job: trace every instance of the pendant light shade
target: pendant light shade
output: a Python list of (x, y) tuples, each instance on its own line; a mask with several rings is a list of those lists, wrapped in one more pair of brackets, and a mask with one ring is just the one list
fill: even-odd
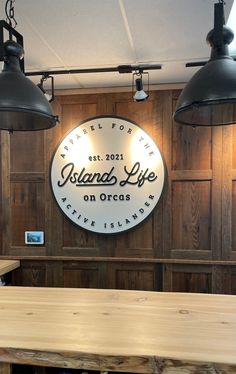
[(21, 45), (12, 40), (9, 40), (4, 43), (4, 66), (2, 71), (0, 74), (0, 129), (11, 131), (23, 131), (42, 130), (50, 128), (54, 126), (58, 120), (58, 117), (53, 115), (51, 107), (41, 90), (22, 73), (20, 66), (20, 60), (23, 56), (23, 49)]
[(236, 63), (229, 55), (228, 46), (233, 39), (234, 35), (232, 30), (223, 25), (223, 3), (215, 4), (215, 22), (214, 29), (209, 32), (207, 36), (207, 40), (212, 48), (210, 60), (194, 75), (183, 90), (179, 97), (174, 115), (174, 120), (182, 124), (196, 126), (226, 125), (236, 123)]

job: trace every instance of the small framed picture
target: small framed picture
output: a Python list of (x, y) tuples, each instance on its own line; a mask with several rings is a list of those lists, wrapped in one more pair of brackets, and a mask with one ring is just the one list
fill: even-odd
[(39, 245), (44, 244), (44, 232), (40, 231), (26, 231), (25, 234), (25, 244), (35, 245)]

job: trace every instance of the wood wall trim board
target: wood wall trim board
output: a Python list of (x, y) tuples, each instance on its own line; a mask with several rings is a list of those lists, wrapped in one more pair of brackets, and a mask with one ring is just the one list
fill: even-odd
[(200, 266), (196, 266), (196, 264), (190, 264), (176, 263), (172, 263), (171, 265), (170, 263), (171, 269), (172, 271), (183, 272), (185, 272), (187, 269), (187, 272), (195, 273), (200, 271), (206, 273), (212, 273), (212, 270), (213, 266), (209, 264), (197, 264)]
[[(164, 92), (163, 100), (165, 98), (163, 105), (162, 119), (163, 123), (163, 146), (162, 150), (166, 168), (167, 174), (166, 172), (167, 177), (172, 168), (172, 141), (171, 143), (172, 135), (172, 130), (173, 118), (172, 120), (173, 105), (172, 92)], [(172, 225), (171, 205), (172, 201), (171, 184), (171, 180), (167, 179), (165, 184), (162, 197), (163, 205), (163, 221), (162, 225), (163, 229), (163, 244), (162, 257), (170, 257)]]
[[(52, 193), (51, 189), (50, 182), (45, 184), (45, 239), (47, 242), (47, 255), (52, 255), (57, 247), (57, 254), (60, 255), (62, 254), (62, 245), (61, 245), (63, 238), (63, 218), (58, 208), (56, 203), (52, 197)], [(55, 150), (58, 142), (63, 136), (62, 127), (59, 123), (48, 133), (45, 133), (45, 174), (47, 179), (49, 179), (50, 173), (50, 161)], [(59, 116), (60, 122), (62, 119), (62, 115), (63, 109), (61, 104), (58, 100), (53, 103), (53, 111)]]
[(174, 259), (183, 259), (190, 258), (194, 260), (212, 260), (212, 251), (211, 249), (199, 250), (190, 249), (174, 248), (176, 249), (171, 249), (171, 257)]
[(109, 262), (116, 263), (139, 263), (146, 264), (150, 263), (157, 264), (166, 264), (199, 265), (235, 266), (236, 264), (236, 258), (233, 260), (205, 260), (183, 259), (175, 259), (165, 258), (161, 259), (149, 258), (132, 258), (126, 257), (128, 258), (108, 257), (89, 257), (55, 256), (10, 256), (1, 256), (1, 259), (14, 260), (20, 260), (29, 262), (31, 261), (36, 263), (41, 261), (44, 262), (71, 262), (75, 261), (80, 262), (92, 262), (111, 263)]
[(222, 249), (221, 258), (224, 258), (226, 260), (230, 258), (230, 254), (232, 250), (232, 210), (233, 206), (232, 195), (232, 153), (233, 135), (233, 131), (232, 126), (224, 126), (222, 130), (223, 131), (222, 154), (222, 178), (221, 176), (222, 184)]
[[(164, 210), (163, 195), (159, 199), (156, 210), (155, 208), (152, 214), (153, 216), (152, 225), (152, 244), (153, 248), (146, 249), (144, 254), (143, 250), (139, 252), (141, 256), (139, 257), (156, 257), (158, 258), (163, 256), (163, 214)], [(152, 92), (153, 95), (155, 95), (155, 100), (153, 100), (152, 113), (152, 117), (157, 119), (153, 120), (152, 133), (152, 137), (158, 140), (158, 145), (162, 153), (163, 151), (164, 143), (164, 139), (163, 135), (164, 131), (164, 127), (166, 126), (166, 122), (171, 120), (165, 117), (164, 103), (166, 100), (171, 103), (171, 98), (165, 94), (167, 92)], [(120, 251), (120, 253), (124, 253), (124, 251)], [(117, 253), (119, 257), (123, 257), (121, 256)], [(159, 112), (159, 115), (155, 114)], [(132, 256), (136, 258), (136, 255)]]
[(25, 256), (32, 257), (36, 254), (37, 257), (45, 256), (46, 258), (47, 252), (46, 247), (43, 245), (34, 246), (29, 245), (27, 246), (17, 247), (11, 246), (10, 250), (9, 251), (9, 255), (14, 258), (19, 257), (23, 257)]
[(23, 172), (11, 172), (10, 175), (10, 181), (13, 182), (45, 182), (45, 173), (41, 173)]
[(212, 129), (212, 168), (213, 174), (212, 178), (211, 203), (211, 240), (212, 256), (214, 260), (219, 260), (221, 255), (222, 243), (222, 199), (222, 163), (223, 139), (222, 128), (217, 126)]
[(173, 182), (174, 181), (182, 181), (199, 180), (203, 181), (212, 180), (212, 176), (213, 174), (212, 170), (173, 170), (170, 172), (170, 176)]
[(1, 136), (1, 158), (2, 162), (1, 171), (2, 197), (2, 226), (1, 228), (3, 233), (2, 238), (2, 254), (6, 254), (9, 253), (9, 249), (11, 244), (11, 239), (10, 224), (11, 220), (10, 197), (10, 141), (10, 134), (6, 131), (2, 131)]
[[(95, 88), (79, 89), (67, 89), (55, 90), (55, 95), (58, 96), (76, 95), (93, 94), (114, 93), (121, 93), (128, 92), (131, 94), (132, 89), (131, 85), (127, 87), (107, 87), (99, 88), (93, 87)], [(168, 84), (162, 84), (150, 85), (149, 88), (150, 91), (169, 90), (182, 90), (186, 84), (187, 83), (180, 83), (170, 84), (166, 83)]]

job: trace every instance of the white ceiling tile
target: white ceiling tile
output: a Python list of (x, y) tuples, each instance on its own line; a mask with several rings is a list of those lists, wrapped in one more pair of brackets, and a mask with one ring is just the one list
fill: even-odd
[[(213, 28), (214, 20), (214, 2), (203, 0), (167, 0), (163, 1), (149, 0), (123, 0), (127, 14), (131, 31), (138, 56), (140, 61), (154, 61), (152, 62), (165, 61), (182, 60), (200, 58), (207, 58), (210, 54), (210, 49), (206, 42), (206, 34)], [(227, 1), (227, 12), (228, 12), (233, 1)]]
[[(22, 19), (23, 24), (22, 28), (25, 33), (25, 43), (35, 56), (43, 55), (45, 60), (44, 64), (47, 66), (47, 54), (43, 53), (43, 48), (41, 44), (43, 43), (47, 49), (61, 60), (61, 66), (91, 66), (124, 63), (128, 63), (134, 59), (133, 53), (129, 43), (123, 22), (118, 0), (46, 0), (38, 2), (42, 5), (32, 6), (33, 0), (24, 0), (18, 4), (18, 12)], [(38, 34), (38, 39), (40, 46), (38, 50), (38, 42), (32, 43), (30, 33), (34, 35)], [(19, 22), (19, 30), (21, 23)]]
[[(18, 23), (17, 29), (24, 37), (26, 71), (31, 71), (118, 66), (122, 64), (159, 63), (163, 65), (161, 70), (150, 71), (150, 84), (184, 82), (188, 81), (198, 68), (185, 68), (185, 62), (192, 61), (207, 60), (210, 54), (210, 50), (205, 41), (206, 35), (213, 26), (214, 3), (218, 0), (52, 0), (16, 0), (14, 3), (16, 19)], [(132, 75), (113, 73), (101, 73), (97, 74), (89, 74), (54, 76), (56, 88), (130, 86), (132, 79)], [(225, 7), (226, 16), (228, 16), (233, 0), (227, 0)], [(4, 5), (1, 1), (0, 10), (5, 20)], [(40, 77), (32, 79), (36, 82), (40, 81)]]

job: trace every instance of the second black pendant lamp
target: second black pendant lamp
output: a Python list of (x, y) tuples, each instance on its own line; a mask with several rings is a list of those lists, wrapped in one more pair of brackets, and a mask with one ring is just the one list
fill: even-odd
[(207, 36), (207, 40), (212, 48), (210, 59), (191, 79), (183, 90), (179, 97), (174, 115), (174, 120), (184, 125), (201, 126), (207, 126), (224, 125), (236, 123), (236, 62), (230, 57), (228, 47), (234, 37), (233, 31), (224, 25), (224, 17), (223, 0), (218, 3), (214, 4), (214, 29), (209, 32)]
[[(12, 5), (12, 0), (7, 0), (5, 9), (7, 18), (9, 23), (5, 22), (4, 20), (0, 21), (0, 59), (4, 61), (4, 66), (0, 76), (0, 129), (7, 130), (11, 132), (16, 131), (23, 131), (42, 130), (50, 128), (54, 126), (58, 120), (58, 117), (53, 115), (51, 107), (48, 101), (45, 97), (43, 93), (30, 79), (26, 77), (22, 68), (23, 64), (21, 62), (24, 54), (23, 47), (23, 37), (12, 26), (12, 20), (14, 20), (14, 9)], [(9, 40), (3, 42), (4, 30), (9, 32)], [(12, 39), (14, 35), (16, 41)], [(10, 7), (8, 12), (9, 5)]]

